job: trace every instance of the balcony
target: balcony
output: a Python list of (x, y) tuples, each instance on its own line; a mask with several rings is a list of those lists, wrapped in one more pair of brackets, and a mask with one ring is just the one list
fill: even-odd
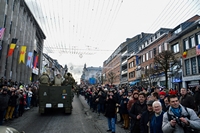
[(128, 50), (124, 51), (121, 55), (122, 57), (127, 54), (127, 51)]
[(127, 69), (123, 70), (122, 69), (121, 75), (126, 74), (127, 74)]
[(127, 64), (127, 60), (128, 59), (124, 60), (121, 64), (122, 65)]

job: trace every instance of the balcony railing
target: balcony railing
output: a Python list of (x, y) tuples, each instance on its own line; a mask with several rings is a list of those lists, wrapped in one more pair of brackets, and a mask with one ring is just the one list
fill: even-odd
[(122, 63), (122, 65), (127, 64), (127, 60), (124, 60)]
[(127, 54), (127, 50), (125, 51), (120, 55), (123, 56), (126, 54)]
[(127, 69), (123, 70), (122, 69), (121, 75), (126, 74), (127, 74)]

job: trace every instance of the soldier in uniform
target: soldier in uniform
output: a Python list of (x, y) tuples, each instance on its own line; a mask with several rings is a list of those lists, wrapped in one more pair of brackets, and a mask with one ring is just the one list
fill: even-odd
[(40, 77), (38, 80), (39, 80), (40, 84), (45, 85), (49, 85), (50, 79), (48, 74), (44, 72)]
[[(72, 94), (72, 102), (73, 100), (74, 94), (73, 90), (74, 92), (75, 80), (72, 75), (72, 74), (66, 71), (65, 72), (65, 73), (63, 77), (64, 77), (64, 81), (63, 81), (62, 85), (67, 86), (67, 85), (71, 85), (72, 87), (71, 96)], [(71, 107), (73, 108), (72, 104)]]
[(54, 85), (57, 86), (61, 86), (62, 82), (62, 78), (61, 74), (57, 74), (54, 78)]
[(71, 73), (67, 72), (69, 73), (65, 73), (63, 77), (66, 79), (63, 81), (63, 85), (72, 85), (73, 88), (75, 84), (75, 81)]

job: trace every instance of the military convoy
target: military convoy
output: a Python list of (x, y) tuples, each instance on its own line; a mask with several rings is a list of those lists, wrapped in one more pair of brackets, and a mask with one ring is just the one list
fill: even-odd
[(63, 111), (66, 113), (71, 113), (72, 111), (72, 101), (73, 97), (71, 93), (72, 87), (71, 85), (65, 86), (50, 86), (40, 85), (39, 88), (39, 113), (44, 114), (46, 109), (57, 109), (61, 108), (65, 110)]
[[(72, 106), (73, 94), (72, 90), (75, 83), (75, 81), (71, 74), (71, 78), (70, 78), (65, 75), (64, 76), (64, 81), (60, 84), (54, 83), (54, 84), (43, 82), (40, 81), (48, 81), (50, 80), (45, 80), (41, 78), (39, 79), (40, 83), (38, 92), (39, 94), (39, 113), (44, 114), (46, 109), (63, 109), (65, 113), (71, 114), (72, 110)], [(44, 73), (41, 77), (44, 75), (46, 76)], [(74, 82), (72, 82), (73, 80)], [(69, 77), (69, 74), (68, 75)], [(70, 79), (72, 80), (69, 80)]]

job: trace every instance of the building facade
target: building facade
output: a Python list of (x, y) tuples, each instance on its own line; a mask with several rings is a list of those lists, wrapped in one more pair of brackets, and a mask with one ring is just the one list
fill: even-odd
[(200, 85), (200, 53), (197, 51), (200, 51), (200, 17), (196, 15), (183, 23), (174, 28), (171, 32), (172, 36), (172, 38), (168, 41), (170, 50), (172, 50), (177, 58), (180, 58), (182, 63), (182, 69), (180, 72), (179, 77), (173, 77), (172, 82), (173, 80), (172, 87), (176, 87), (177, 86), (178, 88), (185, 87), (185, 88), (194, 87), (198, 85)]
[(87, 67), (85, 63), (83, 70), (81, 78), (81, 83), (84, 84), (90, 85), (101, 84), (101, 82), (102, 82), (100, 78), (102, 74), (102, 68), (100, 67), (94, 67), (90, 66), (92, 67)]
[[(177, 26), (173, 29), (164, 28), (160, 28), (159, 30), (152, 34), (148, 34), (148, 35), (142, 38), (130, 41), (132, 39), (128, 39), (117, 48), (121, 56), (120, 71), (120, 85), (126, 84), (133, 85), (141, 85), (139, 83), (145, 70), (155, 67), (154, 62), (154, 57), (163, 51), (170, 50), (174, 52), (174, 56), (178, 59), (180, 59), (182, 66), (178, 73), (173, 78), (172, 75), (169, 79), (165, 79), (164, 73), (159, 74), (159, 80), (153, 83), (153, 85), (165, 86), (165, 80), (170, 80), (168, 86), (171, 88), (179, 88), (184, 87), (188, 88), (194, 86), (200, 85), (200, 46), (199, 15), (196, 15), (191, 18)], [(113, 54), (104, 62), (103, 71), (102, 70), (103, 76), (107, 71), (112, 70), (113, 65), (111, 65), (114, 61)], [(183, 53), (187, 55), (183, 59)]]
[[(5, 29), (4, 35), (0, 43), (0, 44), (2, 48), (0, 51), (0, 75), (1, 77), (5, 77), (7, 79), (11, 79), (14, 81), (21, 81), (25, 83), (29, 83), (37, 80), (40, 74), (42, 58), (43, 44), (45, 38), (46, 38), (42, 30), (35, 19), (33, 15), (26, 4), (24, 0), (1, 0), (0, 3), (0, 27), (6, 28)], [(8, 56), (8, 52), (11, 48), (11, 44), (13, 40), (17, 41), (12, 54)], [(28, 53), (32, 53), (31, 65), (27, 65), (27, 59), (30, 59)], [(38, 56), (37, 62), (33, 69), (31, 66), (35, 60), (36, 56)], [(24, 54), (25, 58), (22, 62), (19, 61), (22, 54), (23, 54)], [(22, 48), (24, 49), (23, 53), (22, 52)]]

